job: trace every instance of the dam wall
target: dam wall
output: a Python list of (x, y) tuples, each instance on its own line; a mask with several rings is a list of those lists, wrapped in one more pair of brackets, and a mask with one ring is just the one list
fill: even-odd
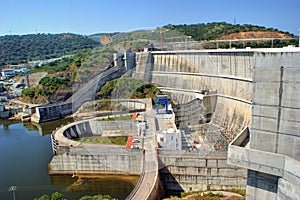
[(225, 189), (236, 188), (245, 189), (247, 180), (247, 170), (231, 166), (227, 164), (227, 152), (215, 152), (193, 151), (189, 152), (183, 151), (176, 151), (158, 150), (160, 175), (165, 189), (175, 191), (187, 191), (206, 190), (215, 189), (220, 190)]
[(142, 52), (140, 53), (136, 53), (136, 69), (133, 74), (133, 78), (134, 77), (137, 79), (142, 80), (146, 82), (151, 82), (154, 60), (153, 60), (154, 58), (151, 53), (152, 52)]
[(274, 49), (262, 50), (255, 52), (255, 56), (253, 70), (253, 89), (251, 123), (249, 126), (249, 130), (241, 132), (237, 138), (229, 145), (228, 152), (228, 162), (229, 164), (248, 169), (248, 177), (246, 193), (246, 198), (250, 200), (265, 199), (299, 199), (300, 197), (298, 190), (300, 187), (300, 136), (299, 132), (300, 124), (299, 120), (300, 116), (299, 92), (300, 86), (299, 82), (300, 68), (300, 48), (285, 48), (281, 49)]
[(300, 161), (300, 132), (299, 134), (300, 126), (300, 86), (299, 82), (300, 72), (300, 52), (273, 53), (265, 53), (257, 54), (254, 77), (254, 91), (253, 102), (254, 100), (251, 129), (251, 148), (264, 151), (285, 155)]
[(147, 54), (153, 58), (143, 59), (145, 61), (153, 61), (153, 65), (146, 71), (144, 67), (151, 64), (147, 63), (137, 63), (136, 74), (150, 73), (149, 75), (139, 76), (135, 77), (142, 79), (145, 77), (151, 77), (151, 82), (163, 88), (168, 88), (168, 92), (177, 91), (173, 98), (176, 97), (175, 101), (179, 103), (187, 103), (197, 92), (206, 91), (214, 91), (217, 99), (214, 115), (212, 116), (211, 123), (221, 127), (232, 138), (240, 132), (244, 127), (249, 125), (251, 120), (252, 105), (253, 87), (253, 77), (254, 51), (217, 50), (212, 51), (179, 51), (153, 52)]
[[(249, 155), (253, 154), (257, 151), (262, 152), (260, 160), (264, 160), (265, 162), (259, 162), (256, 157), (249, 157), (249, 162), (254, 163), (259, 163), (257, 167), (246, 166), (249, 168), (248, 176), (253, 177), (251, 182), (247, 185), (247, 198), (252, 199), (269, 196), (275, 199), (300, 199), (300, 194), (297, 192), (300, 187), (300, 131), (300, 86), (299, 82), (300, 72), (300, 49), (296, 48), (297, 51), (287, 51), (282, 53), (274, 52), (259, 53), (256, 57), (256, 64), (254, 70), (254, 88), (252, 122), (250, 128), (251, 132), (250, 143), (250, 150)], [(271, 154), (276, 167), (280, 173), (274, 173), (271, 166), (271, 170), (259, 167), (269, 165), (267, 161), (271, 158), (263, 159), (263, 154)], [(268, 185), (276, 184), (271, 188), (267, 188), (257, 184), (259, 187), (254, 186), (262, 180)], [(259, 176), (259, 174), (265, 174), (265, 176)]]

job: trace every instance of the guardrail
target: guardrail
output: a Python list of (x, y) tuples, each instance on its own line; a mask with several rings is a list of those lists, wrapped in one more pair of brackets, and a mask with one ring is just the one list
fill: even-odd
[[(133, 198), (133, 197), (136, 193), (140, 187), (143, 181), (145, 174), (145, 150), (143, 150), (143, 157), (142, 168), (142, 172), (138, 181), (138, 182), (134, 188), (131, 192), (126, 198), (126, 200), (129, 200)], [(143, 141), (143, 146), (144, 144), (144, 139)]]

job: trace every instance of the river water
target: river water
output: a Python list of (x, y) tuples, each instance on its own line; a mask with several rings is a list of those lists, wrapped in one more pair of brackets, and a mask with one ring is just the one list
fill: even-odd
[(23, 124), (17, 121), (10, 121), (0, 120), (0, 200), (13, 200), (13, 192), (8, 190), (12, 186), (16, 186), (15, 197), (18, 200), (32, 200), (45, 194), (50, 195), (57, 191), (64, 194), (64, 197), (69, 200), (76, 200), (85, 195), (108, 194), (119, 199), (125, 199), (134, 187), (139, 178), (135, 176), (128, 176), (124, 177), (116, 176), (101, 176), (85, 178), (73, 178), (70, 176), (48, 176), (48, 164), (53, 156), (51, 147), (50, 134), (54, 129), (62, 124), (70, 123), (70, 120), (61, 120), (36, 126), (30, 123)]

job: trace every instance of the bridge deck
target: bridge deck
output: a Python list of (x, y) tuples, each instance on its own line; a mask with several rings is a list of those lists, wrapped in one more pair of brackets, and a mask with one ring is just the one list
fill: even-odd
[(139, 185), (136, 186), (134, 194), (132, 194), (131, 198), (130, 196), (126, 199), (139, 200), (144, 199), (148, 199), (150, 194), (154, 187), (158, 177), (158, 171), (157, 148), (156, 131), (155, 120), (155, 112), (153, 108), (152, 107), (151, 99), (147, 99), (146, 106), (147, 106), (145, 116), (145, 120), (147, 121), (148, 127), (145, 132), (144, 143), (145, 156), (144, 157), (144, 164), (143, 171), (141, 177), (142, 180)]

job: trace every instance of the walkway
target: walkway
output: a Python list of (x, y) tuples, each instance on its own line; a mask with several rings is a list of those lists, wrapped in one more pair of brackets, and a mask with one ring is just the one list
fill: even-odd
[(147, 99), (146, 106), (147, 104), (145, 116), (146, 123), (147, 121), (148, 126), (145, 132), (144, 143), (145, 154), (143, 171), (139, 183), (131, 194), (132, 195), (126, 198), (128, 199), (137, 200), (141, 200), (141, 199), (145, 200), (149, 198), (150, 194), (154, 187), (156, 183), (158, 176), (158, 171), (157, 148), (156, 131), (155, 120), (155, 112), (152, 108), (152, 106), (151, 99)]

